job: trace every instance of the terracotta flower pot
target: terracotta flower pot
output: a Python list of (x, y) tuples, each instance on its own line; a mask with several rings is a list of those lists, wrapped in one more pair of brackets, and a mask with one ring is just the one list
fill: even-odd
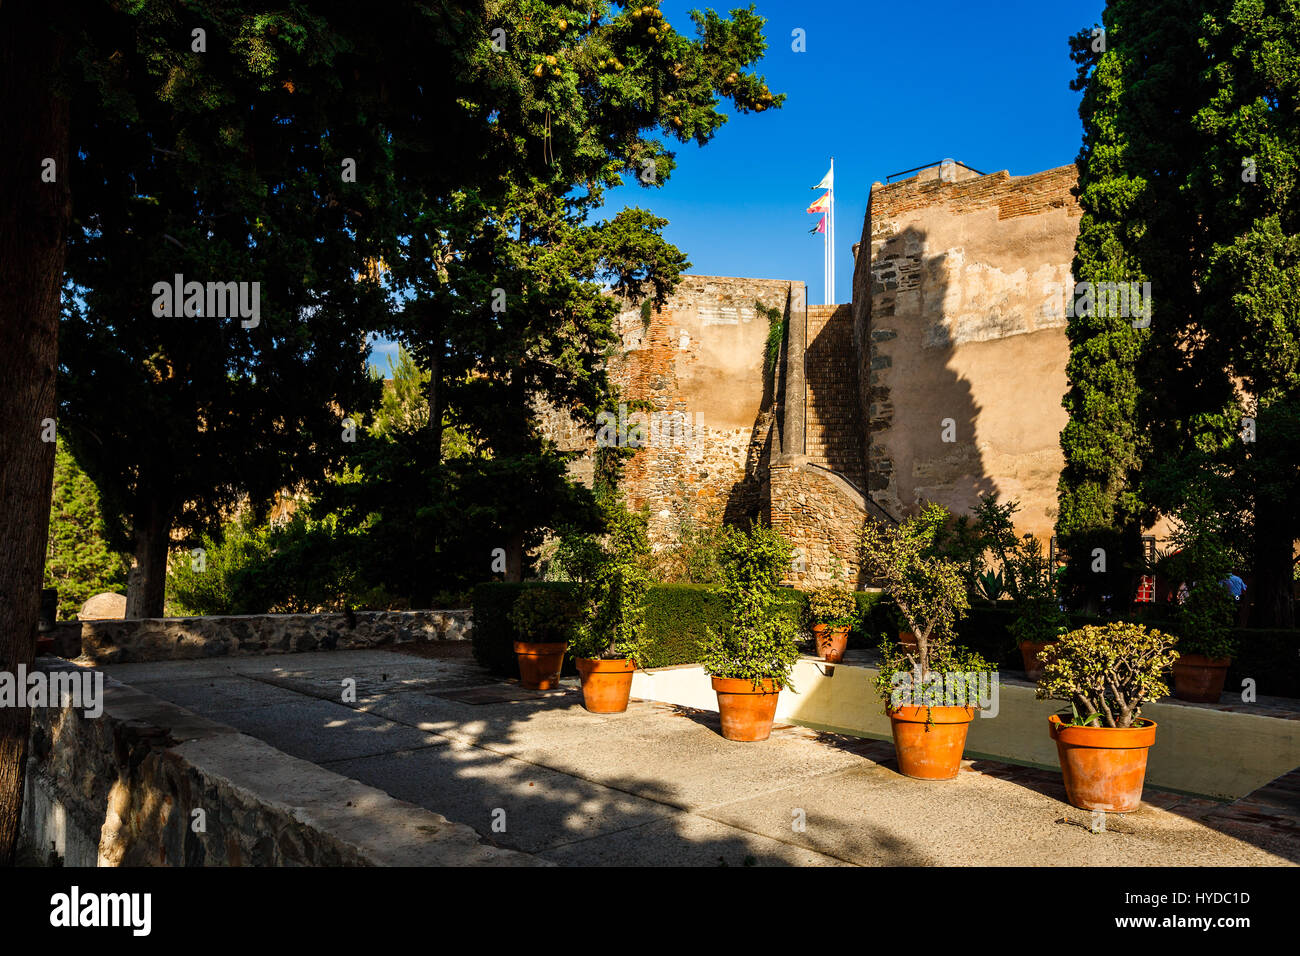
[(541, 690), (553, 689), (558, 685), (567, 642), (546, 643), (514, 641), (514, 649), (517, 656), (522, 686), (526, 688)]
[(747, 742), (768, 740), (774, 720), (780, 690), (770, 679), (763, 680), (757, 689), (750, 679), (712, 677), (712, 686), (718, 697), (722, 734), (727, 740)]
[(1129, 728), (1079, 727), (1065, 724), (1057, 714), (1049, 717), (1050, 733), (1056, 742), (1068, 803), (1081, 809), (1121, 813), (1131, 812), (1140, 806), (1149, 749), (1155, 742), (1156, 723), (1140, 718), (1141, 725)]
[[(976, 709), (969, 707), (945, 706), (903, 706), (889, 709), (889, 714), (900, 772), (909, 777), (930, 780), (946, 780), (955, 778), (958, 774), (970, 722), (974, 719)], [(930, 719), (927, 723), (927, 709), (930, 713)]]
[(900, 631), (898, 637), (899, 642), (907, 649), (915, 653), (919, 651), (919, 646), (915, 633), (908, 631)]
[(835, 663), (842, 661), (850, 628), (846, 626), (834, 627), (821, 623), (811, 626), (819, 657), (828, 662)]
[(1232, 658), (1211, 658), (1198, 654), (1183, 654), (1172, 665), (1174, 681), (1174, 696), (1181, 700), (1192, 702), (1218, 703), (1222, 694), (1228, 668)]
[(628, 707), (635, 663), (627, 659), (593, 659), (577, 658), (575, 662), (580, 675), (585, 707), (589, 712), (601, 714), (623, 713)]
[(1041, 679), (1043, 672), (1043, 666), (1037, 656), (1042, 650), (1048, 646), (1045, 642), (1026, 641), (1019, 641), (1019, 646), (1022, 656), (1023, 666), (1027, 679), (1035, 682)]

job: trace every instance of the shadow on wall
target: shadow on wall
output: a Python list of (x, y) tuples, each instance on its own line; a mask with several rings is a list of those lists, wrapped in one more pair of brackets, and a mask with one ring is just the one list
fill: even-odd
[(778, 385), (786, 351), (791, 310), (790, 296), (787, 292), (782, 319), (786, 333), (782, 338), (779, 356), (774, 363), (762, 363), (763, 376), (761, 401), (751, 429), (751, 435), (746, 454), (744, 477), (732, 487), (727, 497), (723, 515), (723, 524), (745, 527), (771, 513), (771, 488), (769, 467), (777, 432), (776, 421)]
[(863, 431), (859, 401), (858, 370), (852, 334), (851, 306), (837, 306), (832, 314), (826, 315), (826, 307), (809, 307), (809, 336), (805, 356), (806, 382), (806, 445), (809, 459), (843, 476), (859, 489), (865, 486)]
[[(954, 265), (947, 251), (933, 256), (926, 251), (926, 233), (912, 226), (890, 237), (870, 259), (869, 292), (855, 282), (855, 293), (868, 295), (865, 343), (869, 354), (859, 360), (868, 377), (866, 389), (867, 492), (889, 513), (901, 519), (915, 513), (925, 501), (936, 501), (958, 514), (968, 512), (982, 494), (998, 492), (997, 479), (987, 473), (984, 457), (976, 438), (981, 407), (975, 402), (971, 382), (953, 369), (952, 310), (964, 290), (950, 287)], [(988, 304), (988, 321), (1001, 322), (996, 306)]]

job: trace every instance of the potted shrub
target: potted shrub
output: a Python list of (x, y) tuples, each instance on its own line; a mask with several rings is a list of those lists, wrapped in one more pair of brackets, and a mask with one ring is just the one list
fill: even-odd
[(1193, 493), (1179, 510), (1171, 539), (1177, 551), (1167, 560), (1167, 568), (1175, 580), (1189, 583), (1188, 595), (1175, 612), (1179, 655), (1172, 668), (1175, 698), (1193, 702), (1218, 703), (1222, 693), (1227, 671), (1237, 648), (1232, 628), (1236, 615), (1236, 603), (1226, 583), (1235, 559), (1225, 544), (1221, 521), (1212, 506), (1207, 505), (1204, 494)]
[(914, 637), (915, 644), (882, 642), (880, 672), (876, 682), (889, 716), (900, 769), (905, 775), (922, 779), (952, 779), (958, 774), (968, 728), (979, 703), (963, 690), (960, 701), (948, 691), (971, 687), (967, 677), (988, 679), (993, 668), (978, 655), (954, 644), (954, 625), (970, 604), (960, 564), (935, 553), (936, 539), (949, 517), (945, 508), (932, 504), (894, 528), (868, 523), (862, 534), (863, 561), (893, 602)]
[(564, 654), (574, 630), (579, 608), (574, 597), (554, 587), (526, 587), (517, 599), (509, 614), (509, 619), (518, 636), (514, 643), (522, 685), (528, 689), (548, 690), (558, 686)]
[(1031, 681), (1037, 682), (1042, 675), (1041, 652), (1069, 629), (1069, 619), (1062, 609), (1054, 578), (1043, 554), (1041, 544), (1035, 536), (1026, 533), (1012, 558), (1018, 594), (1015, 618), (1009, 628), (1020, 650), (1026, 676)]
[(1191, 587), (1187, 599), (1177, 612), (1179, 654), (1172, 666), (1175, 698), (1191, 702), (1218, 703), (1222, 695), (1227, 672), (1238, 646), (1231, 628), (1236, 608), (1232, 594), (1221, 580), (1198, 581)]
[(1121, 813), (1133, 811), (1140, 805), (1149, 748), (1155, 743), (1156, 723), (1140, 715), (1142, 705), (1169, 693), (1163, 677), (1177, 655), (1173, 637), (1137, 624), (1122, 622), (1100, 626), (1090, 625), (1067, 633), (1043, 651), (1044, 674), (1036, 696), (1070, 702), (1071, 712), (1049, 717), (1049, 730), (1056, 743), (1069, 803), (1082, 809)]
[(736, 741), (760, 741), (769, 738), (780, 690), (790, 685), (789, 675), (798, 656), (796, 619), (780, 610), (777, 590), (782, 575), (790, 562), (791, 546), (774, 530), (755, 524), (748, 531), (727, 527), (719, 553), (721, 582), (714, 591), (721, 596), (725, 618), (721, 628), (709, 628), (701, 660), (718, 698), (723, 737)]
[(819, 658), (835, 664), (842, 660), (846, 648), (849, 631), (857, 621), (858, 613), (857, 602), (852, 591), (840, 586), (831, 585), (816, 589), (808, 597), (808, 615), (811, 622), (811, 628)]
[(631, 512), (620, 502), (611, 502), (605, 508), (607, 535), (602, 545), (585, 538), (582, 544), (567, 549), (566, 566), (580, 570), (581, 613), (569, 646), (580, 675), (585, 707), (589, 712), (604, 714), (625, 712), (629, 702), (632, 678), (644, 648), (644, 601), (651, 582), (645, 566), (650, 552), (644, 515)]

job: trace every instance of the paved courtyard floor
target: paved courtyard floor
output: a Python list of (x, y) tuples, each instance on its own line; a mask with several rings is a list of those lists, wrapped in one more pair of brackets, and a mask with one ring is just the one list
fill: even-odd
[[(598, 716), (584, 711), (576, 683), (557, 692), (531, 692), (491, 677), (471, 660), (382, 651), (342, 651), (275, 656), (105, 666), (110, 676), (269, 743), (276, 748), (473, 827), (485, 840), (565, 865), (1295, 865), (1300, 862), (1300, 771), (1229, 805), (1147, 788), (1143, 808), (1129, 815), (1109, 815), (1104, 832), (1093, 832), (1091, 815), (1067, 806), (1059, 774), (986, 760), (968, 761), (955, 781), (927, 784), (898, 774), (891, 744), (779, 725), (768, 742), (741, 744), (720, 737), (716, 715), (635, 699), (622, 715)], [(355, 701), (343, 697), (354, 680)]]

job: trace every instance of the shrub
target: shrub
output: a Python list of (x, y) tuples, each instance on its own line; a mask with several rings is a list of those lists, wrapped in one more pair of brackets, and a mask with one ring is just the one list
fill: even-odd
[[(645, 595), (645, 641), (639, 664), (646, 668), (700, 663), (709, 628), (722, 626), (726, 618), (726, 608), (721, 596), (712, 588), (703, 585), (652, 584)], [(508, 615), (520, 594), (532, 589), (556, 589), (577, 595), (577, 585), (569, 582), (531, 582), (522, 583), (493, 582), (478, 586), (472, 593), (474, 617), (471, 635), (476, 660), (494, 673), (504, 676), (517, 676), (517, 663), (513, 649), (515, 632)], [(805, 612), (805, 595), (796, 589), (780, 588), (777, 593), (776, 613), (796, 627)], [(566, 658), (566, 673), (576, 673), (570, 660)], [(868, 595), (877, 600), (871, 607), (878, 607), (878, 595)]]
[(795, 622), (779, 613), (778, 583), (790, 563), (791, 546), (780, 534), (767, 527), (755, 524), (747, 532), (729, 526), (720, 556), (722, 583), (718, 588), (726, 610), (725, 622), (719, 627), (710, 629), (701, 662), (710, 676), (751, 680), (756, 688), (767, 678), (779, 688), (790, 687), (789, 674), (798, 656)]
[(1046, 648), (1040, 657), (1044, 665), (1044, 673), (1036, 693), (1039, 699), (1056, 699), (1070, 702), (1075, 723), (1116, 728), (1132, 727), (1139, 718), (1142, 705), (1167, 695), (1169, 691), (1163, 677), (1177, 656), (1176, 639), (1164, 633), (1131, 623), (1117, 622), (1101, 626), (1087, 626), (1070, 632)]
[(627, 658), (639, 664), (644, 650), (645, 595), (651, 583), (646, 568), (650, 550), (646, 531), (647, 519), (644, 514), (631, 512), (619, 501), (607, 497), (601, 501), (605, 514), (606, 534), (603, 542), (595, 548), (573, 548), (583, 554), (583, 560), (569, 563), (581, 569), (579, 588), (580, 618), (570, 641), (574, 658)]
[(819, 588), (811, 592), (808, 597), (808, 617), (812, 623), (824, 625), (831, 628), (852, 627), (857, 621), (858, 605), (853, 592), (843, 587), (832, 585)]
[[(506, 677), (518, 677), (518, 663), (513, 648), (516, 630), (509, 617), (519, 597), (525, 592), (539, 590), (553, 590), (567, 595), (576, 602), (576, 585), (566, 582), (493, 582), (476, 586), (472, 592), (473, 618), (471, 637), (474, 656), (478, 663), (494, 673)], [(566, 673), (577, 674), (570, 660), (566, 657)]]
[(524, 589), (518, 596), (508, 615), (508, 620), (514, 628), (518, 640), (540, 643), (566, 643), (573, 638), (578, 625), (580, 605), (573, 592), (554, 589), (533, 589)]
[(865, 526), (862, 537), (863, 558), (870, 571), (879, 581), (917, 640), (918, 648), (914, 661), (924, 675), (928, 671), (929, 645), (953, 640), (955, 623), (970, 606), (960, 568), (955, 561), (932, 553), (937, 536), (948, 518), (948, 511), (939, 505), (928, 504), (918, 516), (913, 516), (896, 526), (887, 528), (871, 522)]
[(1037, 538), (1027, 534), (1015, 550), (1013, 561), (1017, 583), (1016, 617), (1010, 627), (1010, 632), (1015, 642), (1027, 641), (1046, 644), (1056, 640), (1069, 629), (1069, 619), (1061, 607), (1056, 582)]

